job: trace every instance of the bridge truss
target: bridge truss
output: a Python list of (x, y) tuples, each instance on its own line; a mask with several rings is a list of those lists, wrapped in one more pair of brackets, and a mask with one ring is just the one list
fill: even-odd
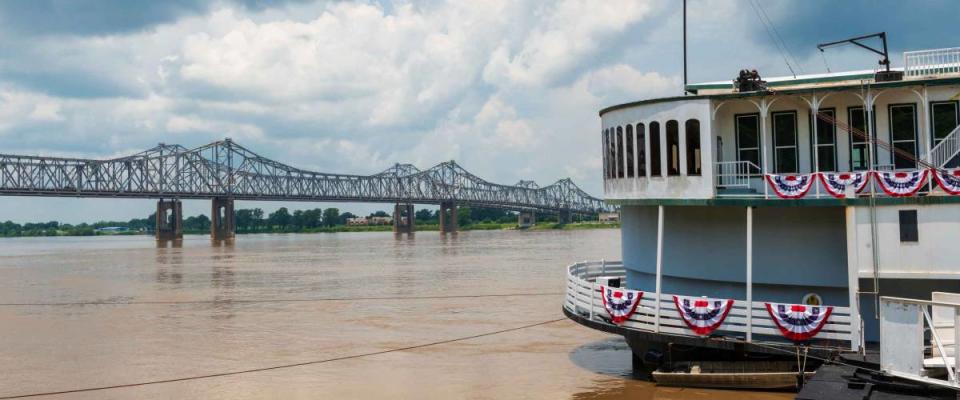
[(504, 185), (492, 183), (472, 174), (453, 161), (444, 162), (426, 170), (421, 170), (410, 164), (397, 164), (382, 172), (368, 176), (314, 172), (293, 167), (261, 156), (228, 139), (191, 149), (178, 145), (161, 144), (151, 149), (129, 156), (104, 160), (0, 154), (0, 195), (82, 197), (197, 199), (225, 198), (239, 200), (324, 201), (436, 204), (447, 203), (557, 213), (592, 213), (610, 211), (612, 207), (584, 192), (568, 178), (540, 188), (531, 181), (521, 181), (516, 185)]

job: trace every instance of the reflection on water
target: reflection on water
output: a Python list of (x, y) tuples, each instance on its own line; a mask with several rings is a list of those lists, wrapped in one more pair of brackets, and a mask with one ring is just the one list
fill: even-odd
[[(243, 235), (232, 241), (212, 242), (203, 235), (161, 245), (148, 236), (0, 239), (0, 303), (149, 302), (135, 305), (0, 306), (0, 396), (181, 377), (346, 356), (471, 335), (560, 318), (565, 264), (579, 259), (619, 259), (619, 231), (534, 231), (462, 232), (456, 235), (371, 233), (296, 235)], [(65, 396), (70, 399), (261, 398), (389, 398), (434, 399), (567, 398), (590, 399), (790, 398), (783, 394), (725, 392), (661, 388), (630, 378), (630, 358), (623, 340), (564, 321), (525, 330), (415, 350), (267, 372)], [(557, 295), (399, 300), (253, 302), (249, 300), (461, 295), (548, 292)]]

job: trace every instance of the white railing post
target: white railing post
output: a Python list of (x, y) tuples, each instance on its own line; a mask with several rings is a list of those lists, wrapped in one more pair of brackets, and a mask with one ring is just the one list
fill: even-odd
[(665, 207), (661, 204), (658, 208), (657, 241), (656, 258), (655, 299), (655, 331), (659, 333), (660, 331), (660, 316), (661, 302), (660, 300), (662, 276), (662, 264), (663, 242), (664, 209)]
[(590, 301), (589, 320), (594, 320), (595, 295), (596, 291), (596, 282), (595, 280), (590, 282)]
[(746, 239), (746, 302), (747, 306), (746, 321), (746, 339), (749, 343), (752, 339), (752, 315), (753, 311), (752, 292), (752, 260), (753, 262), (752, 252), (753, 242), (752, 244), (753, 216), (752, 207), (747, 206), (746, 221), (747, 226)]
[[(960, 371), (960, 307), (953, 307), (954, 315), (954, 371)], [(960, 385), (960, 374), (955, 377), (955, 384)]]

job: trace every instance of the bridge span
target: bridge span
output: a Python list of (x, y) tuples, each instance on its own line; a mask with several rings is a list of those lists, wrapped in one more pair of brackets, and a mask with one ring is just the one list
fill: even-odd
[(233, 238), (235, 230), (233, 204), (235, 200), (371, 202), (394, 203), (394, 231), (413, 232), (413, 204), (439, 204), (441, 232), (455, 232), (457, 228), (457, 205), (469, 205), (517, 210), (521, 221), (528, 221), (535, 212), (557, 213), (564, 222), (573, 214), (610, 211), (611, 207), (580, 189), (569, 178), (541, 187), (532, 181), (521, 181), (514, 185), (492, 183), (472, 174), (453, 161), (444, 162), (423, 171), (410, 164), (398, 164), (373, 175), (334, 174), (303, 170), (261, 156), (228, 139), (191, 149), (178, 145), (163, 144), (133, 155), (110, 159), (87, 159), (0, 154), (0, 195), (22, 196), (125, 198), (141, 198), (158, 199), (156, 237), (161, 240), (182, 238), (182, 199), (211, 199), (211, 237), (216, 240)]

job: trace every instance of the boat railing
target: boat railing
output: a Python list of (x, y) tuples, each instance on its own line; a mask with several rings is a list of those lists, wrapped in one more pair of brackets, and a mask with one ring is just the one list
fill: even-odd
[(759, 176), (761, 169), (755, 164), (750, 161), (723, 161), (715, 163), (716, 186), (719, 188), (750, 188), (750, 178)]
[[(956, 349), (960, 339), (960, 329), (955, 328), (960, 325), (960, 294), (934, 292), (932, 301), (892, 297), (880, 297), (880, 366), (885, 373), (902, 378), (960, 390), (960, 359), (957, 355)], [(946, 370), (946, 379), (937, 378), (930, 370)], [(931, 343), (930, 349), (924, 342), (927, 336)]]
[[(599, 285), (596, 281), (598, 277), (626, 278), (626, 271), (622, 262), (601, 261), (578, 262), (568, 267), (566, 296), (564, 306), (569, 311), (594, 322), (609, 323), (609, 316), (604, 308)], [(750, 304), (743, 300), (734, 299), (733, 307), (721, 327), (711, 335), (711, 339), (743, 341), (760, 344), (781, 345), (785, 343), (776, 324), (770, 316), (763, 301), (755, 301)], [(697, 337), (680, 317), (674, 302), (673, 294), (645, 292), (635, 313), (620, 326), (630, 329), (676, 335)], [(849, 307), (833, 307), (833, 311), (823, 328), (809, 344), (813, 347), (821, 347), (833, 349), (856, 350), (854, 343), (858, 342), (859, 333), (854, 326)]]
[(904, 75), (908, 78), (916, 78), (933, 76), (945, 74), (955, 74), (960, 73), (960, 47), (904, 52)]

